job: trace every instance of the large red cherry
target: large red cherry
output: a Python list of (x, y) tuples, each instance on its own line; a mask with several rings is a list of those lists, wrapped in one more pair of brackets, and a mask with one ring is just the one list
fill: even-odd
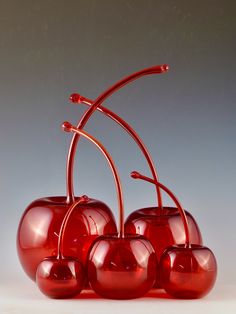
[[(52, 256), (56, 256), (59, 231), (62, 221), (70, 206), (67, 202), (67, 198), (62, 196), (39, 199), (30, 204), (22, 216), (18, 229), (17, 238), (17, 244), (18, 256), (25, 271), (29, 277), (35, 280), (36, 271), (39, 264), (45, 257)], [(64, 243), (64, 252), (66, 256), (70, 256), (78, 258), (84, 265), (86, 260), (88, 250), (94, 239), (100, 235), (113, 233), (117, 232), (117, 230), (113, 214), (106, 204), (97, 200), (88, 198), (85, 202), (78, 204), (74, 210), (68, 226), (69, 230), (65, 236)]]
[(103, 236), (96, 239), (89, 256), (88, 265), (88, 278), (92, 288), (98, 294), (106, 298), (117, 299), (129, 299), (141, 297), (151, 289), (156, 279), (157, 267), (157, 262), (154, 249), (148, 240), (142, 236), (128, 235), (125, 234), (124, 238), (113, 236)]
[(111, 169), (115, 180), (119, 209), (120, 226), (118, 235), (115, 234), (106, 236), (102, 236), (96, 239), (91, 247), (91, 250), (89, 254), (87, 268), (89, 281), (91, 286), (96, 293), (106, 298), (121, 299), (125, 299), (136, 298), (141, 296), (148, 292), (153, 285), (156, 278), (157, 262), (154, 250), (150, 242), (145, 237), (134, 235), (128, 236), (124, 234), (124, 218), (123, 197), (120, 179), (117, 170), (111, 157), (103, 145), (90, 135), (66, 122), (63, 125), (65, 131), (75, 132), (91, 140), (100, 150), (106, 158)]
[(217, 269), (216, 259), (215, 259), (214, 255), (210, 249), (206, 247), (198, 245), (175, 245), (177, 246), (170, 247), (166, 249), (161, 258), (159, 264), (161, 285), (165, 289), (167, 293), (176, 298), (192, 299), (196, 298), (200, 298), (206, 295), (213, 287), (216, 279)]

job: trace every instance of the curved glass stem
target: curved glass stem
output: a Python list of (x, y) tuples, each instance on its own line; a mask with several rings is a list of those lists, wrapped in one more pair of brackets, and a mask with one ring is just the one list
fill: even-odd
[(177, 207), (181, 217), (184, 226), (185, 234), (185, 238), (186, 236), (185, 242), (186, 246), (189, 246), (190, 244), (189, 227), (187, 217), (183, 208), (176, 196), (173, 194), (171, 190), (161, 183), (154, 180), (148, 177), (143, 175), (136, 171), (132, 171), (134, 172), (131, 172), (131, 177), (135, 179), (140, 179), (151, 183), (155, 185), (157, 185), (167, 193), (172, 199), (175, 203)]
[[(153, 161), (149, 152), (146, 147), (144, 143), (133, 128), (124, 120), (119, 116), (110, 110), (105, 107), (101, 105), (96, 109), (98, 110), (111, 119), (121, 126), (134, 140), (137, 144), (141, 150), (148, 164), (154, 180), (159, 182), (159, 178)], [(76, 93), (71, 95), (71, 100), (73, 103), (84, 104), (90, 107), (95, 103), (91, 100), (80, 95)], [(161, 191), (158, 185), (155, 185), (157, 194), (157, 201), (158, 205), (162, 210), (163, 205), (162, 200)]]
[(83, 196), (69, 208), (65, 215), (61, 224), (61, 225), (58, 238), (58, 249), (57, 258), (60, 259), (64, 258), (63, 253), (63, 248), (62, 250), (64, 236), (67, 225), (73, 211), (80, 203), (85, 202), (87, 198), (86, 196)]
[(117, 196), (119, 208), (119, 237), (123, 238), (124, 236), (124, 211), (123, 198), (123, 194), (122, 190), (121, 183), (117, 169), (112, 158), (108, 152), (102, 144), (96, 139), (92, 136), (85, 132), (79, 129), (72, 125), (68, 122), (63, 122), (63, 127), (64, 131), (69, 132), (73, 132), (77, 134), (81, 135), (90, 141), (97, 146), (97, 147), (102, 153), (106, 159), (110, 167), (113, 174), (116, 187)]
[[(95, 100), (93, 104), (84, 114), (80, 120), (77, 126), (80, 130), (83, 129), (90, 117), (95, 111), (102, 103), (104, 101), (111, 95), (125, 85), (143, 76), (147, 75), (163, 73), (168, 70), (168, 65), (157, 65), (159, 66), (154, 66), (140, 71), (130, 75), (123, 79), (119, 81), (104, 92)], [(73, 174), (75, 152), (80, 135), (80, 134), (75, 133), (72, 138), (68, 154), (67, 161), (67, 203), (71, 203), (74, 202)]]

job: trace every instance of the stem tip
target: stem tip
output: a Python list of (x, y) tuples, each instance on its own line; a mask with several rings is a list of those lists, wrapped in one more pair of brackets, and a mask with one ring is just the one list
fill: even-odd
[(140, 173), (136, 171), (132, 171), (134, 172), (131, 172), (130, 176), (134, 179), (136, 179), (140, 178)]
[(62, 125), (62, 130), (66, 132), (71, 132), (72, 130), (72, 124), (67, 121), (65, 121)]
[(82, 102), (82, 98), (80, 94), (76, 93), (72, 93), (74, 94), (71, 94), (69, 98), (72, 103), (81, 103)]
[(162, 68), (163, 72), (167, 72), (169, 69), (169, 65), (165, 64), (161, 66), (163, 67)]

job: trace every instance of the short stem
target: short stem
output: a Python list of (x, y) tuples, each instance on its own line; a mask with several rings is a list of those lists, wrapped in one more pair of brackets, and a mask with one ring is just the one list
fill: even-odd
[(72, 125), (68, 122), (64, 122), (63, 125), (63, 129), (68, 132), (73, 132), (77, 134), (81, 135), (90, 141), (97, 146), (97, 147), (102, 153), (106, 159), (110, 167), (114, 177), (114, 179), (116, 186), (117, 196), (119, 207), (119, 237), (123, 238), (124, 236), (124, 214), (123, 195), (122, 190), (121, 183), (117, 169), (112, 158), (108, 152), (102, 144), (96, 139), (92, 136), (85, 132), (79, 129)]
[(176, 196), (173, 194), (171, 190), (161, 183), (154, 180), (148, 177), (143, 175), (136, 171), (134, 171), (131, 173), (131, 177), (135, 179), (140, 179), (151, 183), (157, 185), (167, 193), (172, 199), (175, 203), (181, 216), (184, 227), (185, 233), (185, 238), (186, 236), (185, 242), (186, 246), (189, 246), (190, 244), (189, 227), (187, 217), (183, 208)]
[(86, 201), (86, 196), (83, 196), (69, 208), (65, 215), (61, 224), (61, 225), (58, 238), (58, 247), (57, 258), (60, 259), (64, 258), (63, 251), (63, 247), (62, 249), (63, 244), (64, 234), (69, 220), (73, 211), (77, 206), (78, 205), (83, 202)]
[[(90, 117), (95, 111), (102, 103), (104, 101), (111, 95), (116, 91), (125, 85), (143, 76), (147, 75), (163, 73), (168, 71), (169, 67), (166, 65), (161, 65), (159, 66), (154, 66), (150, 68), (145, 69), (130, 75), (127, 77), (119, 81), (115, 84), (109, 88), (96, 99), (93, 104), (84, 114), (80, 120), (77, 126), (80, 130), (83, 129)], [(67, 203), (72, 203), (74, 200), (73, 174), (74, 161), (76, 148), (80, 135), (76, 133), (72, 138), (68, 154), (67, 161)]]
[[(137, 144), (141, 150), (148, 164), (154, 180), (159, 182), (159, 178), (153, 161), (149, 152), (144, 143), (133, 128), (124, 120), (119, 116), (110, 110), (104, 107), (105, 106), (100, 106), (96, 109), (98, 110), (121, 126), (134, 140)], [(72, 94), (70, 98), (73, 103), (84, 104), (85, 104), (91, 107), (92, 106), (94, 102), (93, 101), (78, 94)], [(162, 209), (163, 207), (161, 192), (160, 186), (156, 185), (155, 184), (157, 195), (157, 199), (158, 207)]]

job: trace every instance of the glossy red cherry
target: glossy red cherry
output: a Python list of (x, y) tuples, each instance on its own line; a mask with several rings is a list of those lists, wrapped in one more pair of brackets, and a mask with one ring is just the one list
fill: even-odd
[(108, 162), (113, 174), (116, 186), (119, 209), (120, 226), (118, 235), (102, 236), (95, 240), (91, 248), (88, 258), (88, 278), (91, 286), (96, 293), (106, 298), (121, 299), (137, 298), (148, 292), (155, 282), (157, 266), (156, 256), (153, 248), (150, 242), (143, 237), (134, 235), (128, 236), (124, 234), (124, 218), (123, 197), (121, 185), (117, 170), (111, 157), (102, 144), (85, 132), (73, 126), (68, 122), (64, 122), (63, 127), (65, 131), (72, 131), (84, 136), (92, 141), (101, 151)]
[(88, 276), (90, 284), (96, 293), (106, 298), (117, 299), (129, 299), (141, 297), (151, 289), (156, 279), (157, 262), (154, 250), (149, 241), (145, 238), (141, 236), (125, 235), (125, 237), (121, 238), (113, 236), (103, 236), (96, 239), (89, 256), (88, 265)]
[(36, 276), (36, 281), (38, 286), (42, 293), (49, 297), (54, 298), (69, 298), (79, 294), (83, 287), (85, 280), (85, 272), (80, 262), (72, 258), (67, 258), (59, 259), (56, 257), (50, 257), (43, 260), (39, 265), (37, 269)]
[[(36, 271), (39, 264), (45, 257), (57, 255), (57, 247), (59, 230), (63, 219), (71, 204), (67, 204), (67, 198), (62, 196), (39, 199), (30, 204), (22, 216), (18, 229), (17, 238), (17, 244), (18, 256), (25, 271), (31, 279), (35, 280)], [(114, 216), (107, 205), (97, 200), (88, 198), (83, 204), (78, 204), (73, 213), (72, 218), (68, 225), (68, 231), (65, 236), (65, 255), (75, 257), (79, 259), (85, 265), (88, 250), (94, 239), (100, 235), (113, 233), (117, 232)], [(76, 196), (75, 200), (79, 200)]]
[(161, 258), (159, 264), (161, 285), (165, 289), (167, 293), (176, 298), (192, 299), (196, 298), (200, 298), (206, 295), (213, 287), (216, 279), (217, 271), (217, 266), (215, 257), (211, 250), (206, 247), (198, 245), (192, 245), (188, 246), (182, 245), (177, 245), (166, 249)]

